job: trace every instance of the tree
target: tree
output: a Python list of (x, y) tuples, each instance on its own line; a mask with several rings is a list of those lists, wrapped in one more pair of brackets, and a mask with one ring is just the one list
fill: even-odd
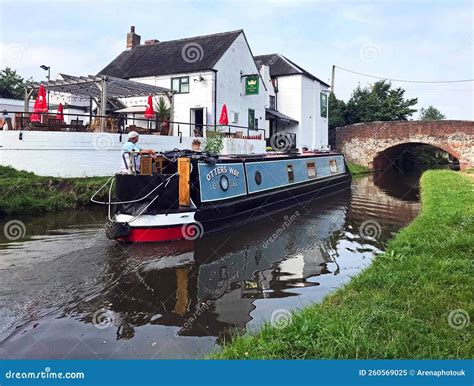
[(407, 120), (417, 109), (410, 108), (417, 103), (417, 98), (407, 99), (404, 98), (405, 90), (401, 88), (391, 89), (391, 82), (383, 81), (378, 81), (370, 87), (362, 88), (358, 86), (353, 93), (346, 105), (345, 116), (346, 124), (351, 124), (363, 122)]
[(420, 118), (419, 119), (423, 121), (433, 121), (442, 120), (446, 118), (444, 114), (440, 113), (442, 112), (433, 106), (431, 105), (427, 107), (429, 108), (421, 108), (420, 114)]
[(336, 135), (335, 128), (346, 125), (345, 120), (345, 112), (346, 106), (344, 101), (337, 99), (335, 95), (331, 92), (328, 99), (329, 118), (328, 126), (329, 130), (328, 135), (329, 140), (329, 144), (334, 147), (335, 145), (335, 139)]
[(335, 146), (335, 131), (336, 127), (363, 122), (407, 120), (417, 110), (412, 108), (417, 102), (417, 98), (407, 99), (404, 96), (405, 90), (401, 88), (392, 89), (390, 82), (384, 81), (378, 81), (369, 87), (361, 88), (359, 85), (353, 92), (350, 99), (346, 103), (342, 100), (338, 100), (332, 92), (329, 96), (329, 145)]
[(24, 95), (24, 91), (25, 83), (24, 79), (15, 72), (17, 71), (7, 67), (0, 72), (0, 97), (7, 98), (19, 99), (23, 99)]

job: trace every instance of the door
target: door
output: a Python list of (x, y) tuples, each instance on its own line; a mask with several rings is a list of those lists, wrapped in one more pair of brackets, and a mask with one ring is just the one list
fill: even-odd
[(198, 137), (202, 137), (203, 135), (204, 119), (204, 108), (193, 108), (191, 109), (190, 110), (190, 115), (191, 131), (190, 135), (193, 136)]

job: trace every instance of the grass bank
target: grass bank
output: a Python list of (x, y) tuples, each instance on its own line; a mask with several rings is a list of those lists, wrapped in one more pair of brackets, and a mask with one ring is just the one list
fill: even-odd
[(9, 167), (0, 166), (0, 216), (5, 215), (40, 212), (51, 212), (79, 206), (89, 203), (90, 198), (95, 191), (106, 181), (108, 177), (74, 178), (65, 178), (41, 177), (29, 172), (19, 171), (13, 168)]
[(327, 358), (331, 359), (356, 358), (472, 358), (474, 344), (472, 339), (473, 325), (468, 323), (468, 315), (473, 315), (472, 290), (474, 286), (473, 258), (474, 254), (474, 184), (466, 177), (454, 171), (427, 171), (421, 178), (422, 212), (408, 227), (399, 232), (389, 244), (386, 252), (376, 257), (372, 265), (356, 277), (347, 285), (328, 297), (320, 304), (311, 306), (294, 314), (290, 323), (280, 329), (266, 324), (258, 335), (247, 335), (238, 337), (224, 346), (222, 353), (216, 354), (214, 358)]
[(368, 173), (372, 171), (370, 168), (360, 165), (349, 162), (347, 162), (347, 164), (351, 173), (351, 174), (356, 175), (366, 173)]

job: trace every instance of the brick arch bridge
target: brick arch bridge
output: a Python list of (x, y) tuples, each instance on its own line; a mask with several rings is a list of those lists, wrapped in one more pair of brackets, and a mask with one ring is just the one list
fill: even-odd
[(408, 147), (424, 144), (432, 145), (447, 152), (460, 161), (461, 170), (474, 168), (474, 121), (442, 120), (444, 121), (409, 121), (375, 122), (362, 123), (336, 128), (336, 149), (344, 153), (348, 161), (369, 167), (377, 170), (386, 168), (392, 165), (392, 161)]

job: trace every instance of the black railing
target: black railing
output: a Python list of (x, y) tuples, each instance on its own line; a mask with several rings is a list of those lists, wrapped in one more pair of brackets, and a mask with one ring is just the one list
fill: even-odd
[[(11, 120), (13, 130), (54, 131), (97, 132), (102, 128), (102, 120), (105, 119), (104, 132), (126, 133), (133, 130), (143, 134), (151, 134), (172, 135), (173, 129), (176, 133), (176, 135), (182, 137), (184, 130), (188, 131), (190, 137), (203, 137), (206, 129), (206, 133), (219, 132), (226, 137), (232, 138), (253, 139), (265, 139), (265, 130), (257, 128), (253, 129), (248, 127), (235, 125), (220, 125), (216, 126), (212, 125), (173, 121), (156, 117), (151, 119), (132, 117), (124, 115), (126, 113), (114, 113), (107, 115), (97, 115), (83, 114), (63, 113), (63, 117), (72, 117), (68, 123), (61, 119), (57, 118), (55, 113), (42, 113), (7, 111), (6, 113)], [(40, 117), (39, 122), (32, 122), (30, 117), (34, 114)]]

